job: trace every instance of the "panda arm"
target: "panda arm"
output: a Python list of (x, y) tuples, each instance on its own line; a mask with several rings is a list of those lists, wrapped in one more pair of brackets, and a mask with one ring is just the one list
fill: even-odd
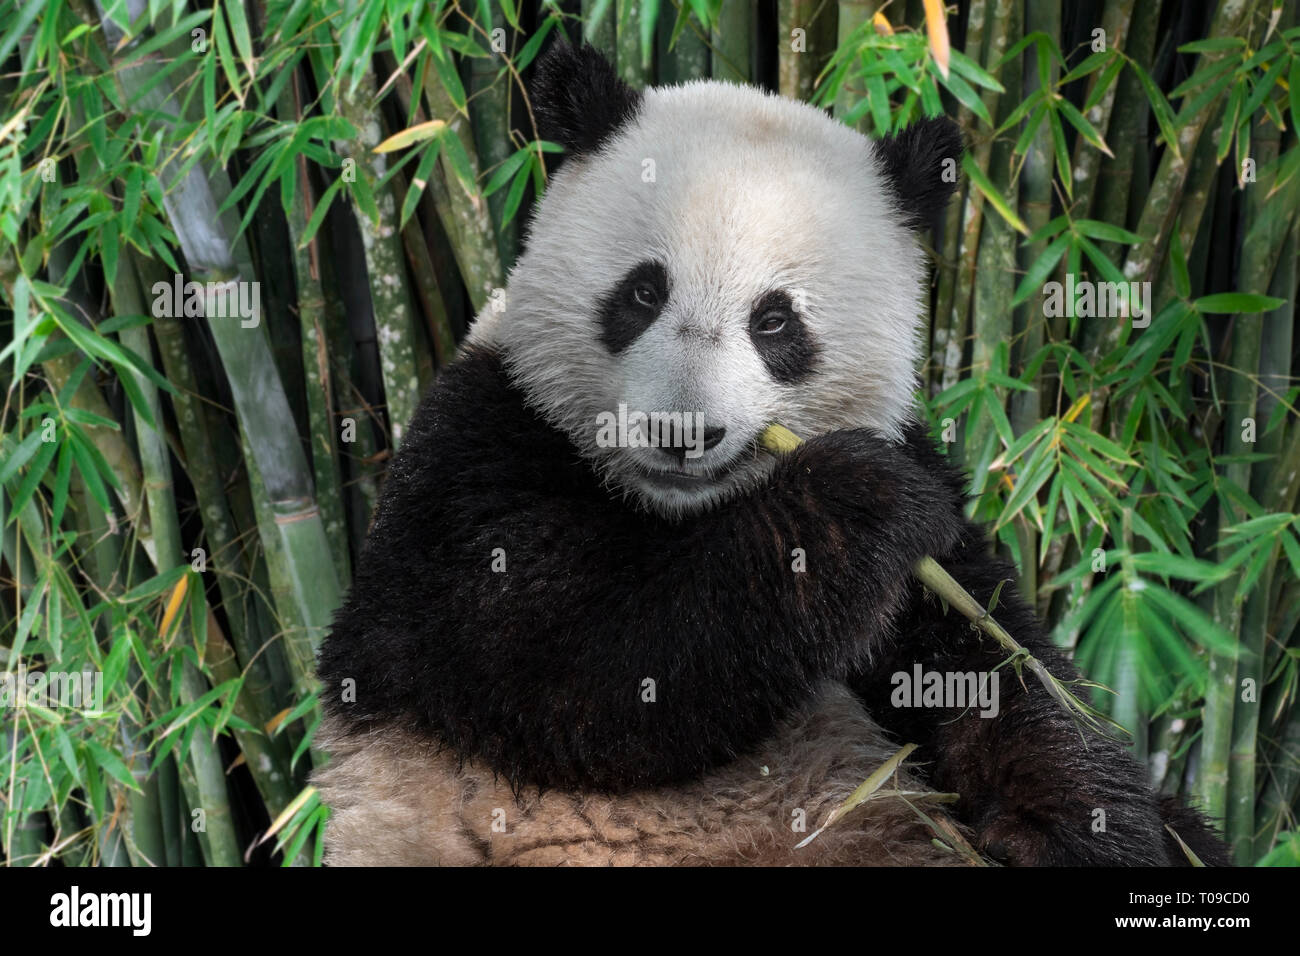
[[(392, 468), (352, 593), (322, 651), (320, 666), (328, 708), (356, 728), (394, 720), (423, 729), (464, 756), (482, 758), (516, 784), (616, 790), (690, 778), (755, 746), (826, 677), (844, 677), (863, 654), (863, 629), (885, 627), (903, 601), (908, 566), (920, 555), (955, 540), (957, 522), (916, 522), (916, 503), (942, 491), (886, 443), (863, 433), (843, 432), (811, 442), (781, 463), (767, 486), (714, 511), (674, 524), (645, 514), (601, 488), (567, 442), (522, 407), (484, 357), (471, 355), (449, 371), (422, 407)], [(356, 701), (341, 701), (338, 689), (351, 677)]]
[[(980, 709), (903, 706), (894, 674), (915, 675), (915, 667), (944, 674), (993, 672), (1009, 655), (966, 620), (915, 584), (908, 605), (870, 663), (850, 680), (874, 717), (904, 741), (919, 743), (918, 760), (928, 764), (932, 784), (960, 795), (959, 809), (984, 846), (1016, 863), (1154, 865), (1183, 862), (1185, 858), (1163, 825), (1167, 822), (1210, 863), (1224, 862), (1222, 846), (1198, 815), (1167, 801), (1162, 804), (1147, 784), (1145, 769), (1113, 740), (1080, 728), (1027, 670), (1022, 682), (1010, 665), (999, 669), (997, 715), (982, 718)], [(936, 558), (986, 608), (999, 582), (1005, 581), (995, 612), (998, 621), (1060, 680), (1069, 681), (1079, 676), (1073, 665), (1053, 646), (1030, 608), (1015, 591), (1013, 567), (989, 555), (980, 530), (968, 524), (960, 546)], [(924, 438), (914, 433), (911, 444), (922, 465), (961, 481)]]

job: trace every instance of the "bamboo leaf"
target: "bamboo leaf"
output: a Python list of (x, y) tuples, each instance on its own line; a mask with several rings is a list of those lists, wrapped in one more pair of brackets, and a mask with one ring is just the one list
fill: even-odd
[(434, 119), (408, 128), (387, 138), (374, 148), (375, 153), (389, 153), (423, 141), (442, 136), (447, 129), (446, 121)]
[(1029, 233), (1028, 228), (1016, 213), (1010, 207), (1001, 193), (988, 179), (975, 163), (971, 155), (968, 153), (963, 156), (962, 167), (970, 180), (985, 198), (1013, 228), (1025, 235)]

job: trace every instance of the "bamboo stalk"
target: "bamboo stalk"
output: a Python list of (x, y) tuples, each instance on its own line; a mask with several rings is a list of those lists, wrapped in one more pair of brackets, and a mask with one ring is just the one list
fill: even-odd
[[(154, 544), (147, 511), (145, 507), (140, 468), (134, 454), (121, 432), (98, 426), (86, 426), (83, 430), (104, 457), (121, 487), (115, 491), (126, 515), (134, 525), (142, 546), (152, 560), (154, 556)], [(93, 380), (87, 375), (77, 385), (69, 404), (103, 418), (114, 420), (116, 416)], [(62, 390), (70, 380), (80, 362), (80, 357), (75, 354), (64, 354), (50, 359), (42, 364), (42, 369), (55, 389)]]
[[(1011, 305), (1015, 290), (1017, 233), (1000, 215), (986, 218), (980, 229), (975, 257), (974, 293), (971, 305), (972, 352), (971, 375), (978, 377), (989, 370), (995, 349), (1013, 339), (1013, 312)], [(981, 493), (989, 471), (988, 465), (998, 452), (991, 416), (985, 415), (967, 423), (964, 449), (966, 460), (975, 479), (974, 493)], [(994, 188), (1002, 194), (1009, 208), (1016, 209), (1018, 202), (1018, 184), (1013, 174), (1013, 142), (1008, 135), (988, 143), (987, 162), (982, 166)], [(1009, 46), (1019, 42), (1023, 29), (1019, 5), (1007, 0), (999, 0), (995, 15), (999, 17), (990, 37), (989, 62), (996, 62)], [(1008, 91), (1020, 90), (1022, 73), (1020, 58), (1013, 58), (1001, 66), (999, 79)], [(988, 98), (990, 114), (998, 126), (1009, 116), (1016, 103), (1013, 97), (991, 94)], [(1031, 562), (1024, 561), (1025, 568), (1033, 567)]]
[(504, 277), (491, 219), (478, 182), (480, 168), (472, 133), (463, 114), (457, 113), (449, 95), (439, 80), (435, 70), (425, 70), (424, 93), (433, 117), (447, 122), (451, 130), (460, 140), (475, 179), (472, 193), (468, 192), (452, 170), (444, 155), (439, 161), (443, 194), (438, 197), (447, 203), (446, 208), (454, 225), (448, 232), (455, 246), (454, 253), (475, 310), (482, 310), (494, 291), (504, 286)]
[(660, 85), (672, 85), (709, 77), (711, 68), (711, 52), (698, 21), (691, 17), (680, 33), (675, 44), (670, 45), (674, 22), (674, 17), (660, 16), (658, 24), (657, 67), (657, 80)]
[[(187, 563), (182, 546), (175, 503), (171, 493), (171, 471), (164, 437), (137, 418), (138, 442), (145, 467), (151, 517), (167, 526), (159, 535), (159, 571)], [(289, 784), (286, 755), (265, 734), (236, 727), (233, 732), (264, 802), (275, 813), (291, 801), (296, 792)], [(233, 707), (234, 714), (255, 727), (264, 727), (274, 713), (273, 696), (266, 665), (244, 638), (244, 658), (250, 662), (248, 683), (240, 690)], [(194, 479), (196, 489), (203, 485), (210, 510), (204, 509), (204, 522), (218, 529), (214, 537), (229, 536), (223, 496), (211, 487), (216, 465), (204, 440), (186, 429), (191, 448), (205, 457), (202, 467), (190, 472), (209, 471), (208, 475)], [(229, 681), (242, 674), (234, 653), (215, 621), (208, 624), (207, 662), (217, 684)], [(119, 264), (118, 275), (112, 286), (114, 307), (119, 314), (146, 314), (131, 256)], [(122, 331), (123, 342), (143, 356), (151, 353), (147, 328), (139, 327)], [(161, 403), (154, 384), (145, 380), (140, 389), (152, 405), (155, 422), (161, 422)], [(206, 682), (198, 671), (187, 665), (194, 673), (186, 675), (187, 692), (206, 693)], [(168, 379), (192, 386), (192, 379), (182, 362), (173, 362)], [(170, 323), (172, 335), (181, 332), (173, 319), (157, 319), (154, 328)], [(213, 554), (214, 564), (222, 565), (226, 547)], [(148, 481), (152, 470), (154, 479), (165, 483), (155, 492)], [(191, 407), (184, 420), (191, 425), (196, 417)], [(196, 769), (201, 782), (210, 768)], [(188, 405), (191, 400), (188, 395), (176, 404)], [(214, 750), (217, 768), (221, 764)], [(208, 807), (206, 795), (202, 806)]]
[[(1049, 695), (1075, 720), (1101, 732), (1100, 716), (1092, 708), (1080, 701), (994, 619), (992, 615), (940, 565), (932, 557), (926, 556), (918, 561), (912, 570), (917, 580), (938, 596), (949, 606), (955, 608), (1008, 653), (1008, 661), (1018, 670), (1023, 666), (1036, 677)], [(799, 447), (803, 440), (780, 424), (772, 423), (759, 436), (760, 445), (774, 454), (785, 454)]]
[[(207, 827), (201, 838), (209, 866), (240, 866), (241, 852), (233, 821), (223, 768), (215, 741), (200, 732), (191, 739), (188, 763), (182, 773), (182, 780), (192, 809), (203, 808)], [(158, 570), (167, 570), (184, 564), (178, 518), (172, 493), (172, 479), (168, 449), (164, 438), (135, 411), (137, 440), (145, 482), (146, 496), (156, 541)], [(187, 660), (182, 663), (181, 702), (189, 704), (209, 691), (208, 682), (193, 664)], [(136, 385), (148, 405), (155, 422), (162, 422), (162, 408), (156, 386), (142, 374), (136, 372)], [(143, 356), (150, 353), (147, 328), (136, 327), (120, 332), (123, 342)], [(135, 277), (123, 270), (114, 286), (125, 286)], [(178, 640), (189, 642), (191, 638), (185, 625), (181, 625)]]
[(416, 292), (425, 315), (438, 366), (446, 366), (455, 359), (456, 345), (445, 303), (437, 283), (435, 269), (418, 223), (412, 220), (403, 229), (403, 244)]
[[(296, 689), (305, 695), (314, 685), (312, 659), (341, 595), (324, 528), (313, 495), (311, 474), (296, 435), (294, 420), (262, 326), (243, 328), (240, 319), (220, 318), (214, 303), (215, 289), (252, 273), (244, 243), (233, 239), (232, 215), (219, 213), (220, 197), (229, 193), (229, 182), (224, 172), (196, 164), (184, 171), (175, 159), (160, 168), (166, 214), (194, 275), (209, 284), (205, 312), (230, 384), (242, 426), (251, 436), (249, 466), (258, 470), (265, 483), (268, 505), (275, 514), (273, 529), (282, 550), (274, 551), (285, 559), (284, 573), (292, 582), (293, 616), (304, 624), (286, 636)], [(158, 79), (159, 62), (146, 55), (114, 71), (114, 80), (138, 112), (176, 115), (168, 81)], [(134, 43), (122, 45), (122, 31), (109, 17), (100, 17), (105, 37), (118, 56), (130, 51)], [(400, 365), (390, 352), (387, 366), (390, 374)], [(381, 273), (371, 270), (372, 285)]]
[[(612, 0), (582, 0), (581, 13), (586, 32), (586, 40), (599, 51), (609, 62), (614, 63), (617, 59), (616, 24), (616, 10)], [(592, 16), (603, 1), (606, 5), (601, 17), (597, 20)]]
[(289, 691), (288, 681), (277, 682), (272, 672), (271, 655), (262, 653), (262, 636), (257, 630), (255, 620), (247, 613), (245, 589), (235, 586), (239, 580), (254, 577), (256, 560), (240, 543), (238, 526), (223, 488), (222, 471), (207, 417), (198, 405), (200, 390), (191, 366), (183, 329), (176, 319), (157, 318), (152, 325), (167, 378), (177, 389), (172, 402), (185, 457), (186, 471), (194, 488), (207, 538), (208, 552), (222, 597), (222, 606), (231, 625), (231, 636), (238, 655), (245, 663), (245, 693), (258, 700), (268, 702)]
[[(968, 188), (964, 196), (949, 204), (945, 213), (941, 251), (938, 262), (939, 282), (933, 318), (932, 389), (936, 394), (956, 384), (961, 368), (966, 333), (965, 310), (956, 308), (960, 256), (967, 218), (972, 215), (971, 204), (983, 201), (976, 189)], [(978, 62), (982, 58), (989, 0), (973, 0), (969, 6), (966, 30), (966, 53)], [(975, 124), (974, 112), (964, 106), (959, 109), (957, 121), (963, 130), (971, 130)]]
[(616, 15), (615, 28), (616, 58), (616, 70), (622, 80), (637, 89), (643, 88), (651, 83), (650, 64), (643, 59), (640, 36), (643, 0), (615, 0)]
[(336, 111), (358, 131), (354, 138), (335, 141), (335, 148), (358, 176), (364, 176), (373, 194), (378, 217), (373, 220), (359, 209), (356, 218), (362, 239), (371, 294), (372, 311), (381, 346), (381, 367), (393, 446), (398, 447), (420, 396), (414, 344), (414, 312), (405, 278), (404, 259), (398, 232), (398, 207), (392, 186), (377, 188), (387, 171), (386, 155), (374, 151), (381, 141), (381, 129), (374, 116), (375, 81), (369, 70), (354, 90), (343, 83), (336, 100)]
[[(880, 0), (839, 0), (838, 5), (837, 46), (842, 49), (851, 42), (853, 35), (869, 22), (880, 6)], [(833, 114), (842, 119), (867, 97), (866, 86), (852, 66), (845, 76), (833, 105)], [(865, 116), (858, 121), (857, 126), (861, 131), (868, 128), (869, 119)], [(860, 62), (860, 58), (855, 56), (855, 64)]]
[[(1103, 153), (1080, 136), (1076, 141), (1071, 164), (1075, 207), (1085, 217), (1091, 208), (1097, 186), (1098, 172), (1103, 160)], [(1134, 0), (1106, 0), (1102, 13), (1101, 24), (1109, 50), (1124, 50), (1129, 39), (1128, 33), (1134, 12)], [(1087, 116), (1090, 123), (1099, 131), (1108, 130), (1120, 84), (1118, 76)], [(1088, 99), (1093, 93), (1104, 70), (1093, 74), (1088, 82)], [(1041, 6), (1036, 3), (1026, 4), (1027, 17), (1032, 20)], [(1049, 35), (1059, 36), (1059, 15), (1056, 27)], [(1140, 99), (1144, 99), (1140, 89), (1133, 92)], [(1149, 6), (1157, 6), (1156, 0), (1148, 0)], [(1107, 142), (1113, 152), (1114, 144)]]
[[(1248, 866), (1254, 859), (1257, 739), (1265, 678), (1263, 666), (1274, 559), (1256, 584), (1254, 597), (1242, 607), (1233, 594), (1222, 594), (1223, 600), (1233, 600), (1240, 623), (1240, 655), (1236, 662), (1226, 800), (1226, 834), (1236, 862)], [(1240, 289), (1249, 292), (1267, 292), (1273, 280), (1274, 250), (1281, 247), (1290, 231), (1291, 217), (1282, 214), (1267, 198), (1274, 177), (1264, 171), (1245, 191), (1243, 224), (1245, 229), (1239, 268)], [(1232, 334), (1234, 375), (1227, 388), (1229, 407), (1239, 409), (1225, 422), (1225, 452), (1238, 455), (1254, 450), (1243, 438), (1243, 417), (1256, 418), (1258, 432), (1264, 432), (1264, 423), (1259, 421), (1257, 373), (1262, 365), (1264, 316), (1235, 316)], [(1261, 116), (1253, 122), (1252, 151), (1262, 171), (1278, 157), (1281, 136), (1271, 121)], [(1227, 477), (1244, 490), (1252, 487), (1253, 465), (1247, 461), (1226, 466)], [(1235, 574), (1218, 587), (1235, 590), (1239, 576)], [(1221, 602), (1216, 592), (1216, 610)]]
[[(1137, 73), (1130, 67), (1123, 70), (1116, 81), (1116, 95), (1105, 134), (1113, 155), (1112, 159), (1102, 161), (1097, 176), (1092, 206), (1094, 218), (1127, 228), (1133, 224), (1128, 214), (1138, 154), (1145, 155), (1149, 106)], [(1121, 50), (1144, 70), (1151, 71), (1161, 4), (1161, 0), (1143, 0), (1129, 15), (1129, 26)], [(1124, 248), (1119, 244), (1105, 243), (1100, 247), (1121, 266)]]
[[(325, 303), (319, 272), (320, 247), (315, 238), (308, 247), (301, 242), (315, 202), (305, 156), (299, 156), (297, 180), (300, 187), (286, 217), (297, 296), (297, 311), (301, 334), (301, 352), (315, 494), (336, 570), (342, 580), (351, 579), (351, 564), (337, 445), (337, 422), (334, 412), (334, 396), (330, 365), (322, 326)], [(277, 110), (283, 122), (301, 122), (303, 118), (298, 72), (295, 68), (293, 79), (278, 99)]]
[[(827, 0), (780, 0), (778, 7), (778, 57), (779, 91), (782, 96), (807, 101), (813, 95), (816, 78), (834, 49), (836, 24), (834, 16), (835, 6)], [(796, 36), (801, 43), (801, 49), (796, 49)]]
[[(470, 97), (468, 101), (471, 132), (483, 169), (489, 173), (507, 159), (515, 149), (510, 134), (510, 109), (511, 91), (508, 72), (503, 65), (503, 58), (511, 54), (507, 51), (489, 58), (471, 58), (470, 63)], [(518, 219), (503, 222), (507, 190), (499, 190), (487, 198), (503, 274), (514, 264), (518, 243)], [(509, 28), (500, 5), (492, 4), (490, 30), (505, 30)]]
[[(960, 341), (965, 335), (969, 323), (974, 333), (971, 312), (973, 308), (978, 256), (984, 219), (984, 196), (974, 187), (969, 189), (963, 224), (953, 305), (955, 315), (951, 324), (950, 341)], [(1013, 0), (993, 0), (992, 23), (987, 30), (986, 62), (992, 64), (1001, 59), (1009, 45), (1009, 35), (1014, 4)], [(976, 145), (973, 154), (974, 163), (987, 174), (993, 172), (993, 141), (991, 134)], [(980, 96), (990, 116), (996, 118), (999, 114), (999, 94), (991, 90), (984, 90)], [(1010, 64), (1004, 64), (1003, 71), (1012, 68)], [(946, 370), (944, 381), (949, 380)]]
[[(1020, 215), (1030, 232), (1036, 232), (1050, 221), (1054, 162), (1050, 129), (1045, 121), (1038, 128), (1026, 151), (1019, 187)], [(1015, 434), (1024, 434), (1039, 421), (1045, 408), (1050, 408), (1055, 396), (1055, 387), (1050, 377), (1044, 376), (1038, 390), (1025, 392), (1013, 391), (1008, 399), (1009, 419)], [(1018, 309), (1015, 335), (1020, 347), (1012, 354), (1013, 367), (1018, 373), (1027, 359), (1035, 355), (1044, 344), (1046, 319), (1035, 297)], [(1038, 532), (1028, 521), (1017, 521), (1016, 530), (1022, 555), (1020, 581), (1022, 595), (1031, 604), (1037, 604)], [(1061, 36), (1061, 11), (1059, 1), (1026, 4), (1025, 13), (1025, 34), (1040, 31), (1053, 38)], [(1027, 97), (1041, 86), (1039, 71), (1029, 63), (1033, 55), (1031, 46), (1022, 57), (1023, 89)], [(1047, 239), (1026, 243), (1020, 255), (1017, 275), (1023, 273), (1047, 248)], [(1053, 88), (1058, 81), (1059, 67), (1054, 61), (1049, 68), (1049, 82)]]
[[(1217, 112), (1221, 96), (1197, 110), (1179, 131), (1176, 144), (1167, 144), (1136, 229), (1143, 241), (1131, 247), (1122, 269), (1128, 281), (1150, 281), (1162, 260), (1174, 218), (1178, 215), (1189, 162), (1209, 121)], [(1259, 6), (1257, 0), (1220, 0), (1207, 37), (1214, 39), (1238, 35)], [(1098, 354), (1108, 354), (1121, 340), (1121, 335), (1129, 329), (1127, 323), (1111, 323), (1102, 336)], [(1207, 68), (1223, 57), (1222, 52), (1209, 52), (1198, 56), (1197, 69)]]
[(752, 82), (752, 42), (754, 5), (743, 0), (722, 0), (711, 36), (713, 78), (743, 84)]

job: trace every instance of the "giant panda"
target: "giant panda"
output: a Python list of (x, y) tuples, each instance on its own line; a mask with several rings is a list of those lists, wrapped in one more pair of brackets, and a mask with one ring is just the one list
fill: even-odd
[[(949, 120), (925, 120), (889, 139), (871, 141), (813, 107), (742, 86), (708, 81), (634, 92), (593, 48), (556, 45), (539, 64), (531, 99), (541, 135), (568, 150), (538, 207), (500, 307), (480, 314), (461, 354), (425, 396), (392, 463), (351, 590), (318, 657), (326, 717), (316, 739), (332, 758), (313, 778), (328, 807), (327, 864), (739, 864), (966, 865), (971, 863), (1164, 865), (1187, 862), (1174, 832), (1206, 863), (1224, 862), (1223, 847), (1197, 813), (1156, 796), (1120, 744), (1080, 729), (1037, 683), (1002, 668), (995, 717), (968, 708), (897, 707), (895, 673), (994, 673), (1006, 655), (922, 588), (910, 569), (931, 554), (983, 603), (1012, 574), (963, 515), (963, 479), (931, 445), (913, 407), (928, 270), (917, 236), (948, 200), (962, 140)], [(1077, 676), (1008, 584), (997, 605), (998, 620), (1063, 680)], [(834, 809), (907, 742), (918, 747), (872, 799), (818, 832)], [(614, 415), (684, 413), (649, 439), (640, 425), (610, 439)], [(776, 421), (808, 440), (785, 456), (761, 450), (759, 434)]]

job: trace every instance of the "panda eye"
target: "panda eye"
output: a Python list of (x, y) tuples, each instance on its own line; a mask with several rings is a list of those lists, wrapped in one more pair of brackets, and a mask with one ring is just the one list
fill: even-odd
[(647, 283), (638, 283), (633, 289), (633, 297), (636, 303), (644, 308), (651, 309), (657, 308), (659, 302), (659, 298), (657, 292), (652, 286)]
[(784, 313), (777, 311), (768, 311), (760, 316), (754, 327), (755, 333), (763, 335), (777, 335), (785, 329), (787, 322), (787, 317)]

